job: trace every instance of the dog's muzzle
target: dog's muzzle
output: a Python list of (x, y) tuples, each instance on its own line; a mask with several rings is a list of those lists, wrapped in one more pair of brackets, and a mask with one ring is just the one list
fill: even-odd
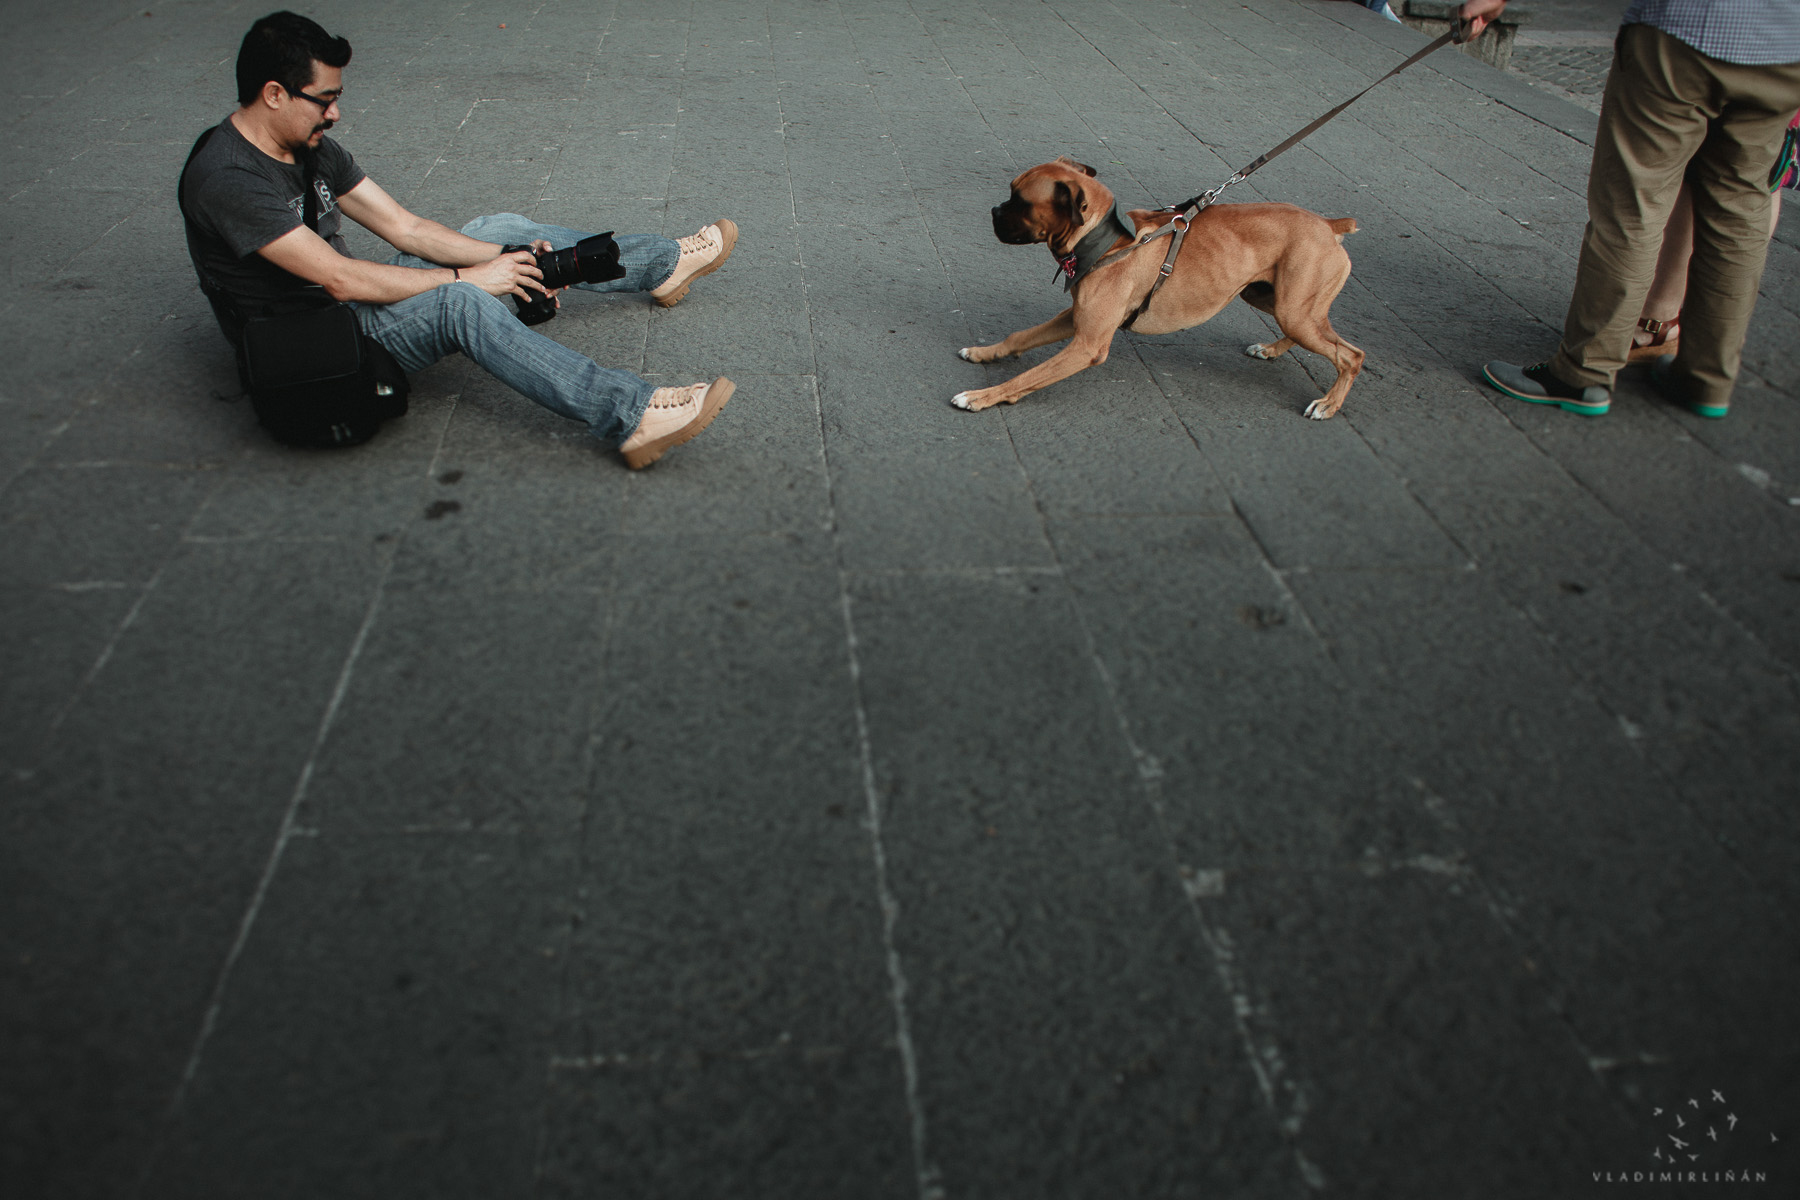
[(1036, 240), (1018, 217), (1008, 210), (1009, 205), (1001, 205), (991, 208), (995, 236), (1003, 243), (1016, 245), (1031, 244)]

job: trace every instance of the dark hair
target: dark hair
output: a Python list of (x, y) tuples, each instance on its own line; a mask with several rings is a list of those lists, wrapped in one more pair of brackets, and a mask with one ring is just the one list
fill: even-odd
[(240, 105), (252, 104), (268, 81), (274, 80), (290, 94), (298, 93), (311, 84), (314, 73), (313, 64), (315, 60), (328, 66), (341, 68), (351, 60), (351, 46), (344, 37), (333, 37), (314, 21), (289, 11), (280, 11), (264, 17), (253, 25), (242, 42), (236, 63), (236, 78)]

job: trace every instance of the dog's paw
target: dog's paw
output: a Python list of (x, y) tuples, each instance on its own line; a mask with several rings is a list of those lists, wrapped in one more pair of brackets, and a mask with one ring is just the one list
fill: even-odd
[(974, 356), (974, 347), (966, 347), (958, 350), (957, 353), (958, 357), (965, 361), (974, 363), (978, 361)]
[(1243, 348), (1246, 356), (1262, 360), (1269, 360), (1270, 356), (1265, 345), (1260, 343), (1253, 343)]
[(1328, 405), (1326, 398), (1322, 397), (1311, 403), (1305, 411), (1306, 416), (1315, 420), (1323, 420), (1331, 418), (1339, 410), (1337, 405)]
[(973, 392), (965, 391), (954, 396), (951, 401), (952, 406), (967, 411), (980, 411), (984, 406), (975, 396)]

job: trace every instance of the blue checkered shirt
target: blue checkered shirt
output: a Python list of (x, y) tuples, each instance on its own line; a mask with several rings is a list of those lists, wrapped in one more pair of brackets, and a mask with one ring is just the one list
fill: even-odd
[(1634, 0), (1622, 19), (1622, 24), (1645, 23), (1660, 29), (1707, 56), (1730, 63), (1748, 65), (1800, 63), (1800, 0)]

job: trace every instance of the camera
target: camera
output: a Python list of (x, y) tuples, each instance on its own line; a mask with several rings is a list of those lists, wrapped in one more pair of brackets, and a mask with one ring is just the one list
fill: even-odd
[[(542, 276), (542, 285), (548, 291), (583, 282), (596, 283), (621, 278), (627, 273), (619, 261), (620, 250), (610, 231), (583, 239), (571, 247), (535, 253), (536, 265)], [(514, 297), (519, 319), (528, 326), (542, 323), (556, 316), (556, 301), (552, 297), (540, 295), (530, 300)], [(503, 247), (502, 254), (531, 249), (529, 245), (509, 244)]]

